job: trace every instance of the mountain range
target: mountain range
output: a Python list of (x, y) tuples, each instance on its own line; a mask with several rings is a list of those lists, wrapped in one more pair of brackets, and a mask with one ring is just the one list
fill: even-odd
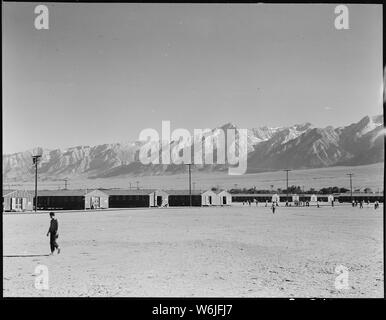
[[(342, 127), (334, 128), (330, 126), (323, 128), (317, 128), (309, 123), (297, 124), (292, 126), (272, 128), (267, 126), (248, 129), (248, 166), (247, 173), (252, 173), (285, 169), (302, 169), (346, 165), (354, 166), (370, 164), (384, 161), (384, 134), (383, 115), (370, 117), (366, 116), (358, 122)], [(34, 154), (42, 154), (39, 166), (39, 178), (43, 180), (56, 180), (66, 178), (105, 178), (126, 175), (163, 175), (180, 173), (186, 171), (186, 166), (170, 164), (144, 165), (138, 160), (139, 150), (144, 142), (137, 141), (133, 142), (104, 144), (94, 146), (78, 146), (65, 149), (56, 149), (52, 150), (39, 147), (27, 151), (3, 155), (3, 181), (31, 181), (35, 175), (31, 157)], [(227, 171), (227, 165), (195, 165), (192, 170), (210, 172)], [(236, 125), (227, 122), (221, 129), (237, 129)], [(219, 147), (215, 145), (214, 155)], [(210, 134), (215, 134), (215, 127)]]

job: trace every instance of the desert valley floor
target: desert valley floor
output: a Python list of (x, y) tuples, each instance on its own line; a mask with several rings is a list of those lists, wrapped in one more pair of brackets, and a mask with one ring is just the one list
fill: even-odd
[[(291, 171), (289, 175), (289, 185), (304, 186), (305, 190), (312, 188), (321, 189), (319, 188), (336, 186), (349, 188), (350, 182), (347, 173), (354, 173), (353, 190), (358, 188), (362, 189), (369, 187), (375, 192), (383, 190), (383, 179), (384, 165), (383, 162), (369, 165), (357, 166), (343, 166), (312, 169), (296, 170)], [(234, 188), (236, 184), (240, 188), (253, 188), (271, 190), (273, 184), (274, 190), (286, 187), (286, 179), (285, 172), (281, 171), (271, 171), (252, 174), (238, 175), (230, 175), (226, 172), (216, 172), (211, 173), (203, 172), (192, 172), (192, 178), (193, 188), (202, 190), (206, 190), (213, 187), (228, 189)], [(68, 188), (72, 189), (99, 188), (128, 188), (131, 186), (135, 189), (137, 180), (140, 188), (171, 189), (188, 189), (188, 172), (184, 173), (169, 175), (151, 175), (135, 176), (125, 175), (116, 177), (92, 179), (76, 177), (68, 179)], [(38, 184), (40, 189), (54, 189), (63, 188), (63, 181), (60, 177), (56, 181), (48, 180), (44, 180), (40, 179)], [(11, 180), (10, 184), (4, 183), (5, 187), (16, 187), (20, 189), (26, 188), (31, 190), (35, 189), (33, 180), (24, 182)]]

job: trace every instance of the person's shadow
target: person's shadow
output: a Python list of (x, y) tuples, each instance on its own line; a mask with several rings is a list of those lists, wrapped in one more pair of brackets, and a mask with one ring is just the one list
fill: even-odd
[(48, 254), (34, 254), (36, 255), (32, 254), (28, 255), (28, 254), (26, 255), (3, 255), (3, 258), (11, 258), (28, 257), (46, 257), (50, 255)]

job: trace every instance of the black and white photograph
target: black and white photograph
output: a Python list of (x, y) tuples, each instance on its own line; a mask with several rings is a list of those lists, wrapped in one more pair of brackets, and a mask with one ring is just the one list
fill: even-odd
[[(383, 8), (381, 4), (236, 3), (25, 2), (3, 1), (2, 6), (2, 204), (3, 298), (256, 298), (285, 299), (384, 298), (384, 175), (385, 131), (384, 122)], [(184, 317), (190, 314), (227, 318), (232, 315), (232, 303), (197, 305), (194, 309), (155, 304), (148, 314)]]

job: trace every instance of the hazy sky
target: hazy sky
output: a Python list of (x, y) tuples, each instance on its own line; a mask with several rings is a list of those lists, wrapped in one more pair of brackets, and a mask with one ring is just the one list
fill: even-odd
[(39, 146), (50, 148), (97, 144), (138, 139), (140, 131), (145, 128), (154, 128), (161, 132), (161, 120), (170, 120), (173, 128), (212, 128), (230, 121), (245, 129), (264, 125), (281, 126), (311, 121), (315, 126), (345, 125), (358, 121), (362, 116), (382, 114), (382, 7), (378, 5), (348, 5), (350, 30), (338, 30), (334, 28), (334, 5), (217, 5), (121, 4), (47, 4), (50, 15), (50, 30), (35, 30), (34, 25), (34, 3), (3, 3), (3, 153), (11, 153)]

